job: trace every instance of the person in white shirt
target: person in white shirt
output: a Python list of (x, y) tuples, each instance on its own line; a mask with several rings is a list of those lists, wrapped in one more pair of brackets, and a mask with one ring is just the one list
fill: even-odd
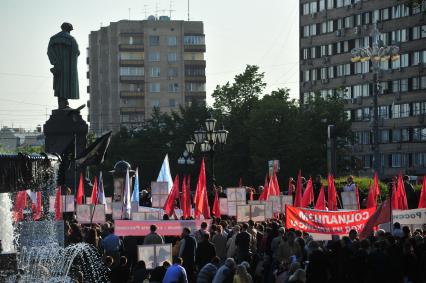
[(347, 184), (344, 186), (343, 191), (348, 192), (350, 192), (355, 191), (356, 187), (356, 186), (353, 180), (353, 176), (349, 176), (347, 180)]

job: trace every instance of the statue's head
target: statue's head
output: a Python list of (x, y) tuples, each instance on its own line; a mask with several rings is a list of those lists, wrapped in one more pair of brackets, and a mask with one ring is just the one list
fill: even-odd
[(72, 24), (65, 22), (61, 25), (61, 30), (65, 32), (69, 32), (73, 30), (73, 28)]

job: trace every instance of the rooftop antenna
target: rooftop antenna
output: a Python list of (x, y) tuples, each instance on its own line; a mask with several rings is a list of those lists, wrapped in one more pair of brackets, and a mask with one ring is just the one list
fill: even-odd
[(131, 8), (128, 8), (128, 11), (129, 15), (128, 19), (131, 20)]
[(190, 0), (188, 0), (187, 3), (187, 13), (188, 21), (190, 21), (190, 8), (189, 10), (190, 6)]
[(148, 5), (146, 4), (144, 4), (144, 14), (146, 20), (147, 18), (147, 9)]
[(156, 2), (155, 16), (157, 19), (158, 17), (158, 2)]
[(170, 0), (169, 5), (169, 17), (171, 20), (172, 16), (172, 12), (176, 11), (174, 10), (173, 10), (172, 6), (173, 8), (173, 0)]

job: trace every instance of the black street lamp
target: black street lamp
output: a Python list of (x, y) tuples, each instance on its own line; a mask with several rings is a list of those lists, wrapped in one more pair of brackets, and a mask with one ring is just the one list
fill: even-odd
[(211, 161), (212, 185), (214, 187), (216, 182), (215, 175), (214, 159), (215, 153), (215, 145), (220, 144), (222, 148), (226, 143), (227, 137), (229, 132), (224, 128), (219, 130), (215, 130), (217, 120), (210, 116), (211, 117), (205, 120), (205, 131), (202, 127), (194, 132), (195, 144), (193, 141), (188, 141), (186, 144), (187, 148), (191, 147), (193, 152), (196, 143), (200, 145), (201, 152), (204, 154), (209, 154), (209, 158)]

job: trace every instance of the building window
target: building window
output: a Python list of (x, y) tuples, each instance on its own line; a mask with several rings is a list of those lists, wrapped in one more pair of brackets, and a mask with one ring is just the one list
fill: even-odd
[(414, 153), (413, 156), (413, 163), (414, 167), (425, 167), (426, 163), (426, 153)]
[(204, 45), (205, 43), (205, 36), (203, 35), (188, 35), (184, 36), (184, 44), (187, 45)]
[(363, 164), (363, 168), (367, 169), (370, 168), (371, 168), (372, 162), (372, 155), (364, 155), (362, 158)]
[(197, 77), (201, 76), (205, 76), (205, 69), (203, 67), (199, 68), (195, 67), (188, 67), (186, 68), (185, 69), (185, 76), (197, 76)]
[(401, 118), (405, 118), (410, 116), (410, 106), (407, 102), (406, 104), (401, 104), (400, 107), (400, 116)]
[(303, 11), (302, 15), (308, 15), (310, 12), (309, 8), (310, 4), (308, 3), (304, 3), (303, 6), (302, 12)]
[(310, 13), (313, 14), (317, 12), (317, 3), (318, 2), (314, 1), (310, 3)]
[(391, 154), (391, 167), (394, 168), (400, 168), (402, 164), (401, 155), (400, 153), (395, 153), (397, 154)]
[(327, 0), (327, 9), (333, 9), (334, 7), (334, 0)]
[(204, 60), (204, 54), (201, 52), (194, 52), (188, 53), (190, 52), (185, 52), (184, 55), (184, 60)]
[(321, 78), (322, 80), (327, 79), (328, 72), (327, 72), (328, 70), (326, 66), (325, 68), (321, 68), (321, 73), (320, 71), (321, 75)]
[(150, 37), (149, 35), (149, 45), (152, 46), (159, 46), (160, 40), (159, 36), (155, 36), (151, 35)]
[(389, 130), (380, 130), (379, 133), (380, 143), (389, 143)]
[(176, 107), (176, 103), (175, 99), (169, 99), (169, 106), (173, 108)]
[(393, 130), (392, 131), (392, 142), (395, 143), (401, 142), (401, 133), (400, 129), (395, 129)]
[(401, 141), (404, 142), (409, 142), (409, 129), (405, 128), (403, 129), (401, 129)]
[(413, 116), (417, 116), (426, 114), (426, 102), (417, 102), (413, 103)]
[(150, 102), (150, 106), (153, 108), (160, 108), (160, 101), (158, 100), (151, 100)]
[(303, 73), (303, 80), (304, 82), (308, 82), (310, 79), (310, 72), (309, 70), (305, 70)]
[(413, 128), (413, 141), (415, 142), (419, 142), (426, 141), (426, 128)]
[(334, 78), (334, 67), (332, 66), (328, 68), (328, 76), (330, 79)]
[(151, 67), (150, 72), (150, 76), (153, 77), (160, 77), (160, 67)]
[(383, 8), (385, 9), (381, 9), (381, 21), (384, 21), (389, 19), (389, 8)]
[(205, 83), (198, 83), (192, 82), (194, 83), (186, 83), (185, 86), (185, 90), (191, 92), (204, 92), (205, 90)]
[(149, 92), (153, 93), (157, 93), (160, 92), (160, 83), (149, 83)]
[(120, 55), (120, 59), (123, 60), (144, 60), (144, 53), (142, 52), (121, 52)]
[(312, 81), (316, 81), (317, 79), (317, 69), (312, 69), (311, 72), (311, 79)]
[(152, 62), (156, 62), (160, 61), (160, 53), (158, 52), (150, 52), (149, 55), (149, 61)]
[(314, 36), (317, 35), (317, 25), (315, 24), (311, 24), (310, 27), (310, 36)]
[(120, 67), (120, 75), (123, 76), (144, 76), (144, 67)]
[(303, 58), (304, 60), (309, 59), (309, 48), (304, 48), (303, 51)]
[(407, 31), (406, 29), (402, 29), (400, 30), (392, 31), (391, 36), (392, 41), (396, 43), (401, 42), (406, 42), (408, 39), (407, 35)]
[(310, 33), (309, 35), (309, 25), (305, 26), (303, 26), (303, 37), (309, 37)]
[(384, 119), (389, 119), (389, 106), (379, 106), (379, 118)]
[(171, 67), (173, 68), (168, 68), (168, 76), (171, 77), (177, 77), (178, 75), (178, 68), (176, 67)]
[(168, 88), (168, 92), (174, 93), (178, 92), (178, 83), (169, 83)]
[(352, 28), (353, 26), (353, 17), (351, 16), (347, 16), (349, 17), (345, 17), (344, 20), (344, 24), (345, 28)]
[(176, 46), (177, 44), (177, 37), (175, 36), (169, 36), (168, 39), (168, 46)]
[(326, 6), (325, 8), (325, 4), (326, 0), (319, 0), (319, 11), (321, 11), (325, 10)]
[(172, 63), (177, 61), (177, 54), (174, 52), (170, 53), (168, 53), (168, 62)]

